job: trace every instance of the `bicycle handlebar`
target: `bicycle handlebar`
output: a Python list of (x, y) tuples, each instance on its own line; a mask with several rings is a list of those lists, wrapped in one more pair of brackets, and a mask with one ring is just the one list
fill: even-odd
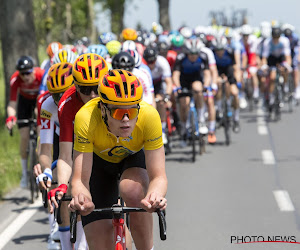
[[(117, 205), (115, 205), (109, 208), (94, 209), (94, 212), (100, 213), (104, 213), (111, 212), (113, 216), (116, 215), (133, 212), (147, 212), (147, 211), (141, 208), (131, 207), (124, 207)], [(165, 211), (163, 210), (157, 209), (156, 212), (158, 216), (159, 220), (160, 239), (164, 241), (165, 240), (167, 235), (166, 230), (166, 226)], [(75, 243), (76, 241), (76, 229), (78, 212), (77, 211), (75, 212), (71, 212), (70, 219), (70, 239), (71, 243)]]

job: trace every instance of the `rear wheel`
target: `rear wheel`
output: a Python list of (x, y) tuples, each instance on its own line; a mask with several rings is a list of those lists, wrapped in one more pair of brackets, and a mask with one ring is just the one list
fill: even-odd
[(196, 133), (195, 118), (193, 112), (191, 115), (191, 138), (192, 154), (192, 162), (195, 162), (196, 158)]
[(34, 140), (30, 139), (29, 148), (29, 152), (28, 171), (28, 175), (30, 191), (31, 194), (30, 199), (31, 203), (35, 202), (34, 201), (38, 196), (38, 186), (37, 186), (35, 178), (33, 174), (33, 169), (37, 162), (36, 152), (35, 151), (36, 147), (36, 143)]
[(230, 145), (230, 117), (228, 115), (228, 111), (226, 99), (223, 103), (224, 111), (223, 118), (223, 122), (225, 138), (225, 143), (227, 146)]
[(205, 141), (205, 135), (199, 134), (199, 146), (200, 150), (199, 151), (200, 155), (206, 152), (205, 147), (206, 142)]

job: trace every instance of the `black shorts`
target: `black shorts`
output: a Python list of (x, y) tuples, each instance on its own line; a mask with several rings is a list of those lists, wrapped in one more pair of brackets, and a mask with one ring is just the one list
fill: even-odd
[(271, 67), (276, 67), (278, 63), (279, 64), (280, 64), (285, 61), (285, 57), (286, 56), (282, 55), (278, 57), (276, 57), (272, 55), (270, 55), (267, 59), (268, 66)]
[(192, 86), (192, 83), (196, 81), (201, 81), (199, 82), (203, 83), (203, 78), (200, 72), (196, 74), (186, 75), (182, 74), (180, 77), (180, 84), (182, 88), (187, 88), (185, 89), (191, 90)]
[[(17, 115), (17, 120), (33, 118), (32, 117), (36, 104), (36, 99), (30, 100), (31, 99), (27, 99), (21, 95), (18, 96)], [(28, 122), (27, 124), (21, 123), (22, 124), (18, 124), (18, 128), (29, 126)]]
[(218, 73), (220, 77), (223, 74), (227, 76), (228, 80), (229, 83), (232, 84), (236, 84), (236, 80), (234, 76), (234, 74), (233, 65), (230, 65), (226, 67), (217, 67), (218, 69)]
[[(119, 163), (112, 163), (104, 160), (98, 156), (94, 152), (93, 157), (93, 164), (92, 171), (89, 184), (90, 186), (90, 190), (93, 202), (95, 204), (95, 208), (101, 208), (110, 207), (118, 202), (119, 193), (118, 188), (118, 182), (119, 178), (125, 170), (133, 167), (137, 167), (142, 168), (146, 170), (145, 157), (143, 149), (138, 152), (134, 154), (129, 156), (123, 160)], [(82, 216), (82, 222), (83, 226), (94, 221), (104, 219), (112, 219), (112, 214), (101, 214), (93, 212), (86, 216)]]

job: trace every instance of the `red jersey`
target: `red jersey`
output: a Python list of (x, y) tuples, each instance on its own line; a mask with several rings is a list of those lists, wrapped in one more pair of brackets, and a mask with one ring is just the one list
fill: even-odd
[(177, 56), (177, 52), (172, 50), (169, 50), (167, 54), (167, 58), (166, 58), (171, 68), (171, 70), (173, 70), (173, 66), (174, 67)]
[(73, 123), (75, 119), (75, 116), (78, 111), (84, 104), (76, 90), (75, 86), (73, 86), (67, 90), (63, 95), (60, 100), (58, 106), (58, 115), (60, 127), (60, 136), (59, 138), (60, 142), (73, 142), (73, 137), (74, 125)]
[(37, 126), (41, 125), (40, 113), (42, 104), (50, 95), (51, 97), (51, 93), (47, 90), (47, 91), (40, 95), (37, 100), (37, 109), (38, 113), (37, 118)]
[(39, 91), (39, 87), (42, 81), (43, 73), (44, 75), (44, 70), (38, 67), (34, 68), (35, 79), (32, 84), (27, 84), (23, 81), (19, 75), (19, 71), (17, 71), (11, 76), (10, 83), (10, 101), (16, 101), (18, 92), (22, 96), (27, 99), (33, 100), (37, 98)]

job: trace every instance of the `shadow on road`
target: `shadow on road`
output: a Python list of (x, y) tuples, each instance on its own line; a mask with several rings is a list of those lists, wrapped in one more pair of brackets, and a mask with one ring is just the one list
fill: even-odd
[(24, 235), (18, 238), (16, 238), (12, 240), (14, 243), (19, 245), (20, 244), (27, 244), (25, 243), (29, 241), (41, 239), (42, 241), (40, 242), (47, 242), (48, 238), (48, 234), (41, 234), (39, 235), (25, 235), (24, 237)]

